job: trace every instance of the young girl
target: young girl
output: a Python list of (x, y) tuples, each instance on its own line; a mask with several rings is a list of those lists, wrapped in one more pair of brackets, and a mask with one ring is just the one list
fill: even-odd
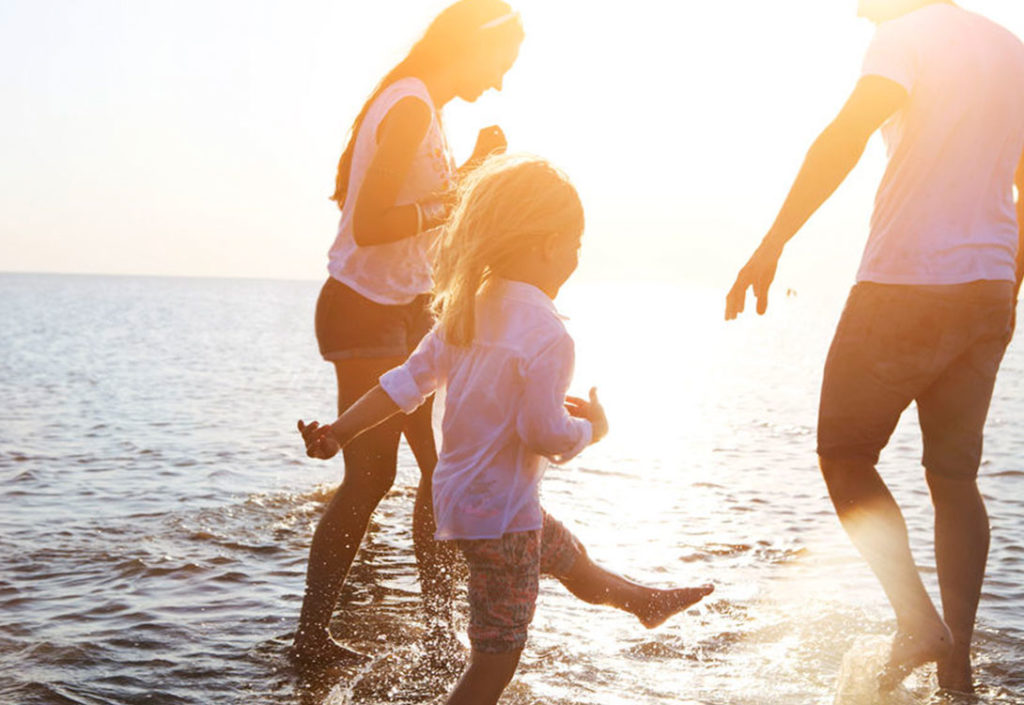
[(299, 423), (310, 457), (331, 458), (361, 432), (400, 412), (412, 413), (439, 388), (446, 388), (442, 448), (432, 484), (438, 540), (456, 541), (469, 566), (471, 660), (447, 703), (496, 703), (515, 671), (533, 614), (541, 572), (555, 576), (575, 595), (589, 603), (612, 605), (636, 615), (646, 627), (653, 627), (712, 592), (712, 586), (664, 590), (639, 585), (595, 565), (575, 536), (540, 507), (539, 484), (549, 459), (564, 463), (607, 434), (608, 423), (593, 388), (587, 400), (566, 396), (574, 364), (574, 345), (552, 303), (560, 288), (576, 268), (584, 219), (578, 195), (565, 176), (541, 159), (525, 157), (493, 157), (463, 183), (462, 196), (443, 237), (436, 266), (435, 308), (439, 321), (404, 364), (384, 374), (377, 385), (329, 426)]

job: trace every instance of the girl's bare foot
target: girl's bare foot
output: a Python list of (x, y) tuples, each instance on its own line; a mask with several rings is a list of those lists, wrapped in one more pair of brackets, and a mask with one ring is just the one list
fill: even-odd
[(649, 629), (660, 625), (677, 613), (695, 604), (714, 591), (714, 587), (708, 584), (696, 587), (669, 589), (643, 588), (643, 598), (635, 605), (630, 605), (630, 611), (638, 617), (643, 625)]
[(915, 669), (929, 662), (941, 662), (949, 656), (953, 648), (953, 637), (947, 626), (941, 620), (919, 630), (897, 632), (893, 640), (889, 660), (879, 677), (879, 682), (882, 692), (889, 692), (898, 685)]

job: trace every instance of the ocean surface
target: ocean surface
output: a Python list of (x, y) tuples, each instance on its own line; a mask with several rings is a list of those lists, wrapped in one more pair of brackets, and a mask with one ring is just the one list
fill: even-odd
[[(417, 471), (403, 448), (397, 485), (378, 510), (335, 616), (335, 634), (374, 656), (372, 663), (314, 683), (297, 676), (286, 656), (301, 599), (309, 539), (326, 500), (342, 475), (341, 461), (319, 462), (304, 457), (294, 420), (333, 417), (334, 383), (332, 369), (319, 359), (311, 329), (318, 282), (2, 274), (0, 285), (0, 701), (5, 705), (437, 703), (452, 683), (452, 675), (428, 670), (411, 540), (411, 507)], [(721, 323), (724, 293), (649, 284), (570, 287), (559, 301), (578, 344), (576, 391), (597, 385), (611, 419), (611, 435), (565, 467), (550, 469), (544, 485), (545, 506), (574, 530), (599, 562), (634, 578), (660, 585), (716, 583), (714, 596), (655, 630), (647, 631), (630, 615), (577, 602), (557, 582), (545, 581), (522, 666), (502, 702), (512, 704), (832, 705), (876, 702), (855, 692), (895, 625), (882, 593), (838, 526), (815, 466), (814, 426), (822, 363), (843, 297), (777, 296), (767, 317)], [(975, 644), (980, 704), (1024, 703), (1024, 355), (1019, 341), (1008, 352), (992, 407), (981, 483), (991, 515), (993, 542)], [(916, 415), (908, 412), (879, 466), (905, 510), (921, 572), (937, 600), (929, 501), (922, 475)], [(923, 668), (887, 701), (899, 705), (955, 702), (935, 689), (934, 672)]]

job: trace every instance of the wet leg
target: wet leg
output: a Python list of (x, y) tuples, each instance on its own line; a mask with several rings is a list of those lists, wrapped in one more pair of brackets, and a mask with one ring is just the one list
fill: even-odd
[(612, 606), (635, 615), (646, 628), (654, 628), (672, 616), (698, 602), (704, 597), (712, 593), (714, 588), (710, 585), (671, 589), (659, 589), (637, 583), (604, 568), (596, 563), (585, 553), (580, 554), (567, 574), (558, 578), (573, 595), (587, 603)]
[[(315, 530), (310, 550), (305, 593), (292, 653), (305, 666), (318, 666), (340, 661), (358, 659), (362, 656), (334, 642), (329, 633), (329, 624), (339, 595), (374, 510), (393, 484), (397, 462), (397, 451), (403, 420), (398, 416), (361, 435), (344, 450), (345, 469), (344, 480), (328, 504)], [(398, 362), (390, 360), (350, 360), (335, 363), (339, 390), (339, 414), (375, 384), (378, 376)]]
[(432, 404), (432, 399), (415, 412), (407, 417), (403, 431), (419, 467), (421, 475), (415, 502), (413, 520), (413, 540), (422, 589), (424, 605), (429, 620), (448, 633), (452, 632), (451, 616), (454, 578), (453, 569), (456, 558), (456, 550), (452, 542), (439, 542), (434, 539), (436, 529), (433, 511), (432, 494), (432, 477), (438, 458), (431, 422)]
[(470, 663), (446, 701), (446, 705), (495, 705), (514, 675), (519, 661), (521, 650), (500, 654), (490, 654), (474, 650), (470, 658)]
[(966, 693), (974, 692), (970, 650), (976, 614), (986, 567), (990, 536), (989, 522), (985, 504), (974, 480), (955, 480), (928, 474), (928, 481), (935, 509), (935, 540), (936, 560), (945, 620), (953, 633), (954, 647), (949, 657), (939, 662), (938, 675), (940, 687)]
[(842, 525), (881, 583), (896, 614), (898, 627), (888, 666), (882, 682), (883, 687), (892, 687), (915, 668), (925, 663), (945, 658), (951, 648), (952, 638), (925, 589), (913, 560), (906, 525), (900, 509), (871, 462), (854, 459), (841, 460), (821, 458), (821, 466), (831, 498)]

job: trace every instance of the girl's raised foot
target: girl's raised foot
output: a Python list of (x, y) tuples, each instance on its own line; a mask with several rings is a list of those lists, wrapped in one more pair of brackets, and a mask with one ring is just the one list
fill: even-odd
[(633, 612), (645, 627), (649, 629), (659, 626), (672, 616), (695, 604), (714, 591), (714, 587), (709, 584), (697, 587), (666, 589), (648, 588), (646, 598)]

